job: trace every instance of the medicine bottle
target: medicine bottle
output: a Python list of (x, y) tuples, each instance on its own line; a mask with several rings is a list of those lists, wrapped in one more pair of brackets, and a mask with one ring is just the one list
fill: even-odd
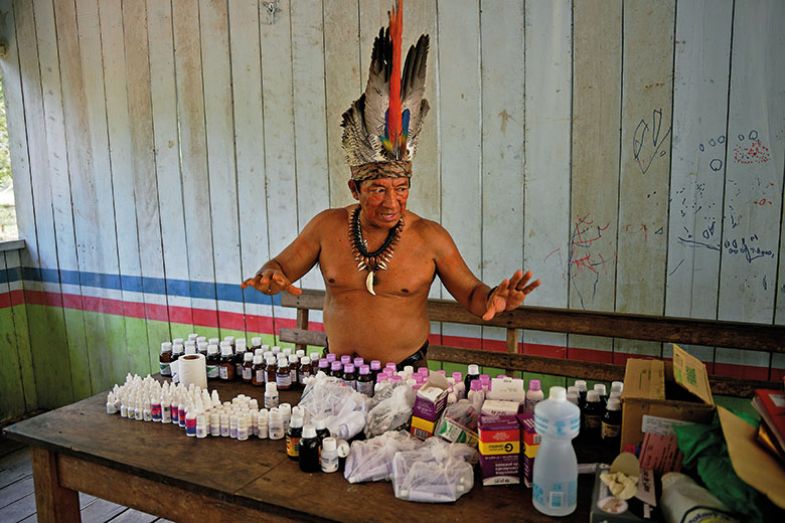
[(208, 379), (218, 379), (220, 376), (219, 365), (220, 367), (220, 357), (218, 353), (218, 345), (210, 345), (207, 347), (206, 366), (206, 373)]
[(372, 377), (374, 382), (378, 381), (378, 376), (381, 372), (381, 361), (377, 360), (372, 360), (370, 363), (370, 368)]
[(253, 353), (243, 352), (242, 380), (245, 382), (250, 383), (253, 377)]
[(620, 436), (622, 415), (620, 405), (620, 401), (615, 398), (611, 398), (608, 402), (601, 424), (601, 437), (603, 442), (614, 448), (618, 448), (620, 444)]
[(276, 358), (273, 356), (270, 357), (266, 358), (265, 362), (266, 364), (265, 368), (266, 374), (266, 383), (271, 383), (269, 382), (276, 383)]
[(594, 385), (593, 389), (597, 391), (599, 395), (603, 408), (605, 408), (607, 403), (607, 399), (608, 399), (606, 391), (606, 385), (599, 383)]
[(332, 473), (337, 471), (339, 467), (339, 461), (336, 442), (336, 438), (328, 437), (322, 441), (322, 448), (320, 458), (321, 470), (326, 473)]
[[(274, 440), (279, 440), (284, 437), (285, 433), (282, 420), (281, 415), (277, 408), (272, 408), (269, 413), (268, 428), (268, 433), (269, 439)], [(267, 384), (269, 385), (273, 385), (275, 384)]]
[(251, 350), (255, 352), (256, 349), (261, 349), (262, 347), (262, 338), (260, 337), (253, 337), (251, 340)]
[(359, 369), (359, 374), (357, 378), (356, 385), (356, 390), (361, 393), (369, 397), (373, 395), (374, 382), (368, 365), (361, 365)]
[(343, 365), (343, 378), (344, 384), (348, 387), (352, 389), (356, 389), (356, 383), (357, 377), (355, 373), (355, 369), (354, 364), (348, 363)]
[[(255, 386), (263, 386), (265, 382), (265, 369), (263, 364), (261, 355), (255, 355), (251, 357), (253, 362), (252, 373), (252, 378), (251, 383)], [(250, 352), (245, 354), (251, 354)]]
[(317, 436), (321, 444), (325, 438), (330, 437), (330, 431), (326, 427), (326, 421), (322, 418), (318, 418), (315, 423), (315, 427)]
[(164, 376), (171, 376), (172, 348), (172, 342), (162, 342), (161, 345), (159, 360), (160, 375)]
[(341, 379), (343, 378), (342, 367), (342, 363), (339, 361), (334, 361), (331, 363), (331, 367), (330, 376), (335, 377)]
[(470, 364), (468, 367), (467, 374), (464, 381), (465, 390), (468, 395), (468, 391), (472, 390), (471, 385), (472, 382), (480, 378), (479, 366), (475, 364)]
[(173, 344), (171, 364), (178, 360), (180, 356), (184, 355), (184, 347), (182, 344), (174, 343)]
[(224, 381), (231, 381), (235, 379), (235, 367), (234, 358), (230, 347), (226, 346), (221, 348), (221, 356), (219, 366), (219, 378)]
[(299, 377), (298, 373), (299, 365), (299, 357), (295, 354), (293, 354), (288, 357), (290, 372), (291, 385), (294, 386), (299, 383)]
[(276, 377), (276, 381), (278, 390), (287, 390), (291, 388), (291, 375), (288, 361), (286, 357), (280, 357), (277, 362)]
[(303, 417), (295, 415), (291, 418), (289, 427), (286, 436), (286, 452), (288, 457), (293, 460), (298, 460), (299, 456), (299, 447), (300, 439), (303, 435)]
[(234, 350), (236, 347), (235, 342), (235, 338), (232, 336), (226, 336), (224, 339), (224, 341), (229, 343), (232, 347)]
[(299, 465), (301, 470), (305, 472), (318, 472), (320, 469), (320, 447), (314, 426), (308, 423), (302, 430), (302, 437), (299, 442)]
[(265, 385), (264, 404), (265, 408), (270, 409), (278, 407), (279, 401), (279, 396), (276, 381), (271, 381), (273, 382), (269, 382)]
[(235, 352), (231, 346), (228, 342), (223, 341), (219, 343), (223, 352), (223, 347), (228, 347), (232, 352), (234, 356), (235, 370), (235, 379), (240, 382), (243, 378), (244, 352)]
[(206, 342), (199, 342), (201, 343), (197, 343), (197, 351), (198, 353), (203, 355), (203, 356), (207, 357), (208, 353), (208, 343)]
[(325, 374), (329, 376), (330, 374), (330, 363), (326, 358), (322, 358), (318, 360), (318, 367), (317, 372), (320, 371), (324, 372)]
[(312, 360), (308, 357), (304, 357), (300, 359), (298, 371), (298, 381), (300, 385), (304, 386), (305, 379), (313, 375)]
[(601, 423), (603, 415), (603, 410), (598, 391), (594, 390), (589, 390), (587, 394), (586, 402), (582, 411), (584, 438), (585, 440), (595, 442), (600, 440)]

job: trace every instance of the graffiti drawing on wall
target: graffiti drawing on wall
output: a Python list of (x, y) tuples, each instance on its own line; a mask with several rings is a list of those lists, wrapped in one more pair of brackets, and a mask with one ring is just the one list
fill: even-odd
[(746, 134), (740, 134), (737, 136), (739, 143), (734, 147), (733, 154), (733, 160), (739, 164), (754, 164), (756, 163), (763, 164), (768, 162), (770, 158), (769, 148), (763, 144), (758, 135), (758, 131), (754, 129)]
[[(596, 224), (590, 213), (576, 218), (570, 237), (568, 265), (571, 279), (578, 277), (588, 279), (592, 288), (591, 301), (595, 298), (600, 276), (608, 273), (608, 265), (615, 257), (615, 253), (607, 253), (603, 256), (601, 241), (610, 224), (606, 222), (604, 225)], [(579, 296), (582, 308), (586, 308), (583, 294), (578, 284), (575, 288)]]
[(636, 127), (633, 137), (633, 154), (643, 174), (647, 173), (656, 157), (661, 157), (667, 155), (667, 142), (671, 132), (670, 126), (663, 132), (662, 123), (662, 109), (653, 109), (650, 124), (642, 117)]

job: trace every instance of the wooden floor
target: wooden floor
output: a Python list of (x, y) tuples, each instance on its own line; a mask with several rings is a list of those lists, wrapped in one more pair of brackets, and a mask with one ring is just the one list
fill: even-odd
[[(31, 459), (29, 449), (23, 445), (5, 438), (0, 438), (0, 522), (4, 523), (33, 522), (37, 521)], [(127, 507), (121, 506), (99, 498), (80, 493), (81, 522), (90, 523), (146, 523), (157, 522), (164, 523), (169, 521)]]

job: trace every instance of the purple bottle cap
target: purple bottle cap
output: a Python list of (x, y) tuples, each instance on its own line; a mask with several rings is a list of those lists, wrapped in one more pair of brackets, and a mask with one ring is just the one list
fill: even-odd
[(348, 363), (344, 365), (343, 368), (344, 373), (354, 373), (355, 367), (352, 363)]
[(472, 380), (470, 386), (470, 390), (473, 391), (480, 391), (483, 389), (482, 384), (479, 380)]
[(462, 381), (462, 373), (457, 371), (452, 373), (452, 376), (455, 382), (457, 383)]
[(393, 362), (389, 362), (385, 364), (385, 369), (391, 369), (394, 371), (398, 370), (397, 369), (397, 364)]
[(356, 368), (360, 368), (364, 363), (364, 359), (361, 357), (357, 357), (353, 359), (353, 363)]
[(352, 358), (350, 355), (342, 355), (340, 360), (342, 364), (346, 365), (346, 364), (351, 362)]
[(479, 376), (479, 380), (482, 382), (486, 383), (490, 383), (491, 379), (491, 377), (487, 374), (482, 374)]
[(381, 368), (381, 362), (378, 360), (372, 360), (370, 363), (370, 369), (374, 371), (379, 371)]
[(341, 362), (337, 361), (333, 361), (331, 364), (331, 370), (334, 371), (340, 371), (342, 370), (342, 366)]
[(396, 372), (395, 369), (392, 369), (388, 367), (384, 368), (381, 373), (382, 374), (389, 377), (395, 375)]
[(394, 375), (389, 378), (393, 383), (397, 383), (402, 382), (403, 378), (399, 375), (395, 374), (397, 375)]
[(336, 355), (333, 353), (328, 353), (326, 356), (327, 361), (331, 363), (336, 360)]
[(536, 379), (532, 379), (529, 383), (529, 390), (536, 391), (542, 390), (541, 389), (541, 384), (540, 380)]
[(325, 358), (320, 358), (318, 362), (318, 368), (321, 369), (328, 369), (330, 366), (330, 362)]
[(426, 367), (421, 367), (417, 369), (417, 374), (422, 376), (426, 377), (428, 376), (430, 372), (428, 368)]
[(361, 365), (359, 368), (359, 374), (362, 375), (366, 375), (370, 374), (370, 367), (367, 365)]

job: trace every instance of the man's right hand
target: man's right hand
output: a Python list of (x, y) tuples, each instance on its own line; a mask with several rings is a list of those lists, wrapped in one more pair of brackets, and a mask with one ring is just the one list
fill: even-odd
[(302, 290), (292, 284), (280, 270), (268, 268), (261, 270), (253, 277), (242, 282), (241, 287), (244, 289), (250, 286), (263, 293), (269, 295), (273, 295), (285, 291), (293, 295), (298, 296), (302, 294)]

